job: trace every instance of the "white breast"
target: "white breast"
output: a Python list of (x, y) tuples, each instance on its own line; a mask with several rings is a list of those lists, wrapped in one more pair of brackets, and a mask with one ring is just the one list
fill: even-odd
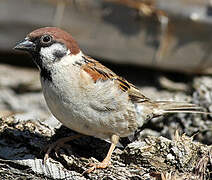
[[(115, 86), (113, 81), (91, 83), (92, 79), (88, 76), (80, 71), (79, 67), (75, 66), (71, 63), (67, 63), (67, 58), (57, 62), (53, 65), (51, 70), (52, 74), (52, 82), (41, 80), (43, 91), (47, 104), (53, 115), (67, 127), (80, 133), (93, 136), (104, 139), (109, 139), (112, 134), (117, 134), (121, 136), (126, 136), (133, 133), (133, 132), (137, 127), (137, 123), (135, 119), (134, 105), (128, 101), (128, 97), (127, 93), (122, 92)], [(86, 76), (89, 78), (82, 78), (82, 76)]]

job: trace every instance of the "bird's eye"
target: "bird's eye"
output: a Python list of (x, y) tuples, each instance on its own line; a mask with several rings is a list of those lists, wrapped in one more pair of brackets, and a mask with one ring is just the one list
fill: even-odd
[(52, 37), (49, 35), (45, 35), (41, 37), (41, 43), (46, 44), (50, 43), (52, 41)]

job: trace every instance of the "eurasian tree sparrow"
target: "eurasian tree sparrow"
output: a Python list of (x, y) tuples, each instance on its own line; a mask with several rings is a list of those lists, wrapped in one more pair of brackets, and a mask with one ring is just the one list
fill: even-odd
[[(97, 61), (87, 56), (81, 51), (76, 42), (69, 33), (55, 27), (45, 27), (32, 32), (21, 42), (16, 45), (15, 49), (27, 51), (32, 55), (33, 60), (40, 70), (40, 77), (44, 96), (48, 106), (53, 115), (65, 126), (81, 134), (97, 137), (111, 142), (111, 146), (106, 157), (101, 163), (93, 164), (91, 168), (87, 170), (88, 174), (96, 168), (106, 168), (109, 164), (112, 153), (119, 140), (119, 137), (125, 137), (132, 134), (145, 123), (152, 118), (169, 113), (185, 112), (186, 113), (204, 113), (201, 108), (194, 104), (165, 101), (154, 101), (144, 96), (139, 89), (101, 64)], [(50, 152), (58, 143), (64, 143), (76, 137), (69, 137), (57, 142), (52, 145), (47, 152), (45, 159), (47, 159)]]

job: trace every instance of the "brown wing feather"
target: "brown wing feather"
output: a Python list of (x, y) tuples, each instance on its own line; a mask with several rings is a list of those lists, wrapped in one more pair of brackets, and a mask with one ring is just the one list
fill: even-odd
[(94, 81), (95, 82), (97, 82), (99, 80), (105, 81), (108, 80), (114, 80), (117, 84), (118, 82), (118, 87), (123, 91), (128, 93), (129, 97), (130, 100), (134, 102), (140, 102), (149, 101), (150, 99), (146, 97), (142, 94), (138, 88), (137, 88), (132, 84), (127, 81), (123, 78), (117, 75), (109, 69), (107, 68), (97, 61), (87, 56), (84, 56), (84, 59), (86, 63), (83, 66), (82, 64), (82, 69), (90, 75)]
[(140, 90), (130, 83), (123, 78), (118, 76), (113, 72), (112, 71), (93, 59), (88, 57), (86, 57), (86, 63), (82, 66), (83, 70), (87, 72), (92, 78), (95, 82), (99, 80), (105, 81), (108, 80), (112, 80), (116, 82), (121, 90), (128, 93), (129, 98), (132, 102), (139, 103), (145, 102), (145, 107), (149, 114), (152, 114), (153, 116), (154, 117), (169, 113), (177, 113), (181, 112), (188, 113), (197, 113), (206, 114), (210, 114), (212, 113), (204, 112), (202, 108), (194, 104), (183, 102), (179, 102), (159, 101), (152, 101), (148, 98), (143, 95)]

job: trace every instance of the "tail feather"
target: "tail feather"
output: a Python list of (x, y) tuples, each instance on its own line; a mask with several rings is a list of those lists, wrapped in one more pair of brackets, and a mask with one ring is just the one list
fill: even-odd
[(161, 115), (169, 113), (195, 113), (204, 114), (208, 115), (208, 114), (212, 115), (212, 113), (208, 112), (205, 112), (203, 107), (201, 107), (195, 104), (182, 102), (178, 102), (164, 101), (155, 101), (154, 103), (156, 106), (154, 113), (156, 115)]

